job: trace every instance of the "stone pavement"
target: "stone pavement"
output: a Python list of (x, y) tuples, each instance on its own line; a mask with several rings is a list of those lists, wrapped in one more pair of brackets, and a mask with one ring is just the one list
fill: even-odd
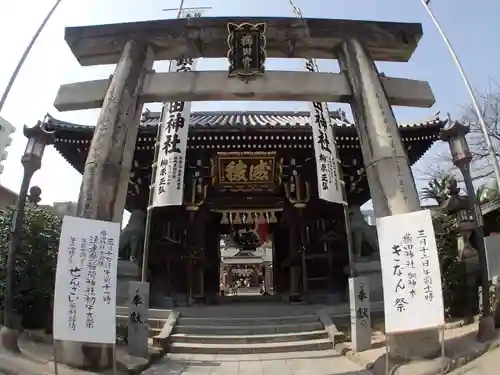
[[(454, 369), (500, 346), (500, 328), (497, 332), (497, 338), (487, 343), (480, 343), (476, 341), (476, 336), (478, 328), (478, 322), (472, 324), (464, 325), (458, 324), (455, 328), (454, 324), (450, 324), (450, 329), (445, 330), (445, 348), (448, 361), (447, 367)], [(364, 368), (372, 368), (378, 359), (383, 357), (385, 353), (385, 337), (383, 333), (374, 331), (372, 337), (373, 348), (358, 354), (351, 351), (351, 344), (348, 342), (337, 344), (335, 347), (338, 351), (344, 354), (353, 361), (360, 364)], [(372, 372), (378, 372), (375, 368)]]
[(500, 373), (499, 369), (500, 363), (500, 348), (498, 348), (482, 356), (460, 368), (448, 374), (450, 375), (496, 375)]
[(153, 365), (141, 374), (145, 375), (274, 375), (372, 375), (369, 371), (363, 370), (361, 366), (340, 355), (333, 350), (319, 351), (288, 353), (236, 355), (205, 355), (169, 354), (161, 361)]

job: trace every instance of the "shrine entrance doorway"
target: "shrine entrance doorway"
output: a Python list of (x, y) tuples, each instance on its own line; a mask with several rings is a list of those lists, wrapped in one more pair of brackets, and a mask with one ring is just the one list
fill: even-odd
[[(149, 264), (152, 300), (157, 308), (176, 305), (208, 304), (253, 299), (257, 301), (274, 300), (336, 303), (345, 298), (347, 287), (348, 245), (343, 205), (329, 203), (319, 199), (314, 151), (310, 129), (299, 127), (286, 130), (262, 127), (249, 130), (245, 134), (235, 136), (232, 128), (212, 129), (203, 136), (196, 136), (193, 144), (188, 145), (183, 206), (159, 208), (153, 211)], [(237, 292), (230, 287), (238, 280), (241, 286)], [(242, 298), (245, 292), (255, 293), (252, 297)], [(228, 151), (216, 151), (215, 146)], [(278, 144), (277, 140), (282, 138), (286, 140)]]
[(263, 211), (251, 212), (253, 211), (235, 212), (222, 212), (221, 225), (221, 237), (219, 253), (220, 257), (219, 286), (221, 302), (238, 301), (256, 301), (275, 300), (274, 291), (275, 291), (273, 279), (274, 259), (272, 237), (268, 230), (276, 224), (276, 214), (272, 211), (267, 212)]

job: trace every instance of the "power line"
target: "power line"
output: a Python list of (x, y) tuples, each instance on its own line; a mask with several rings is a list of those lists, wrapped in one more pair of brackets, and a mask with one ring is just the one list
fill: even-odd
[(42, 22), (29, 43), (26, 48), (9, 80), (0, 100), (0, 114), (2, 110), (7, 98), (14, 83), (25, 61), (36, 41), (48, 22), (55, 11), (60, 4), (62, 0), (57, 0), (53, 7), (50, 10)]
[(493, 168), (495, 177), (499, 189), (500, 191), (500, 168), (496, 152), (491, 139), (487, 125), (471, 85), (466, 75), (462, 65), (457, 55), (448, 38), (434, 14), (430, 8), (429, 5), (430, 0), (421, 0), (422, 4), (430, 17), (441, 36), (449, 52), (453, 59), (456, 66), (465, 85), (471, 101), (485, 139), (490, 161)]

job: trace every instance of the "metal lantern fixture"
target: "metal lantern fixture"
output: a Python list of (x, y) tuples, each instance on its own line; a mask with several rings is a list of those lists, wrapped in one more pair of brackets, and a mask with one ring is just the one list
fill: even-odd
[(27, 167), (35, 171), (41, 167), (41, 162), (46, 146), (53, 144), (54, 138), (54, 131), (48, 131), (46, 122), (42, 122), (38, 121), (34, 127), (28, 128), (25, 124), (23, 131), (23, 133), (28, 140), (24, 154), (21, 159), (22, 164), (26, 169)]
[(460, 168), (461, 165), (469, 165), (472, 159), (472, 155), (471, 153), (465, 136), (469, 133), (470, 129), (469, 126), (464, 125), (457, 121), (448, 121), (447, 125), (441, 130), (440, 137), (442, 141), (448, 142), (451, 152), (454, 164)]
[[(5, 349), (15, 352), (19, 352), (19, 348), (17, 343), (18, 333), (14, 326), (13, 315), (14, 308), (13, 304), (14, 276), (16, 258), (16, 254), (21, 242), (22, 227), (24, 219), (25, 207), (29, 186), (33, 175), (41, 166), (42, 159), (46, 146), (52, 144), (54, 140), (54, 132), (51, 132), (46, 129), (47, 123), (39, 121), (34, 127), (30, 128), (24, 126), (23, 133), (28, 139), (24, 154), (20, 160), (24, 168), (24, 173), (18, 198), (12, 220), (11, 236), (9, 246), (8, 257), (6, 269), (6, 286), (4, 304), (4, 325), (0, 332), (0, 338)], [(34, 196), (38, 193), (37, 189), (31, 189)]]

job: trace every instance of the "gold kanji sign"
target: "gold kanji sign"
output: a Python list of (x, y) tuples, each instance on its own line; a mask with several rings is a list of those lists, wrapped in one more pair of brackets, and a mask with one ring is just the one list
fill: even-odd
[(228, 37), (227, 41), (229, 49), (228, 51), (229, 71), (229, 75), (233, 76), (237, 75), (244, 76), (261, 75), (265, 73), (266, 51), (265, 53), (266, 39), (265, 35), (266, 25), (265, 23), (252, 24), (246, 23), (239, 24), (227, 23), (228, 33)]
[(228, 154), (218, 154), (217, 159), (218, 174), (217, 172), (218, 184), (228, 187), (243, 186), (252, 185), (256, 186), (263, 185), (273, 185), (275, 181), (275, 156), (267, 153), (258, 154), (247, 153), (230, 153)]

